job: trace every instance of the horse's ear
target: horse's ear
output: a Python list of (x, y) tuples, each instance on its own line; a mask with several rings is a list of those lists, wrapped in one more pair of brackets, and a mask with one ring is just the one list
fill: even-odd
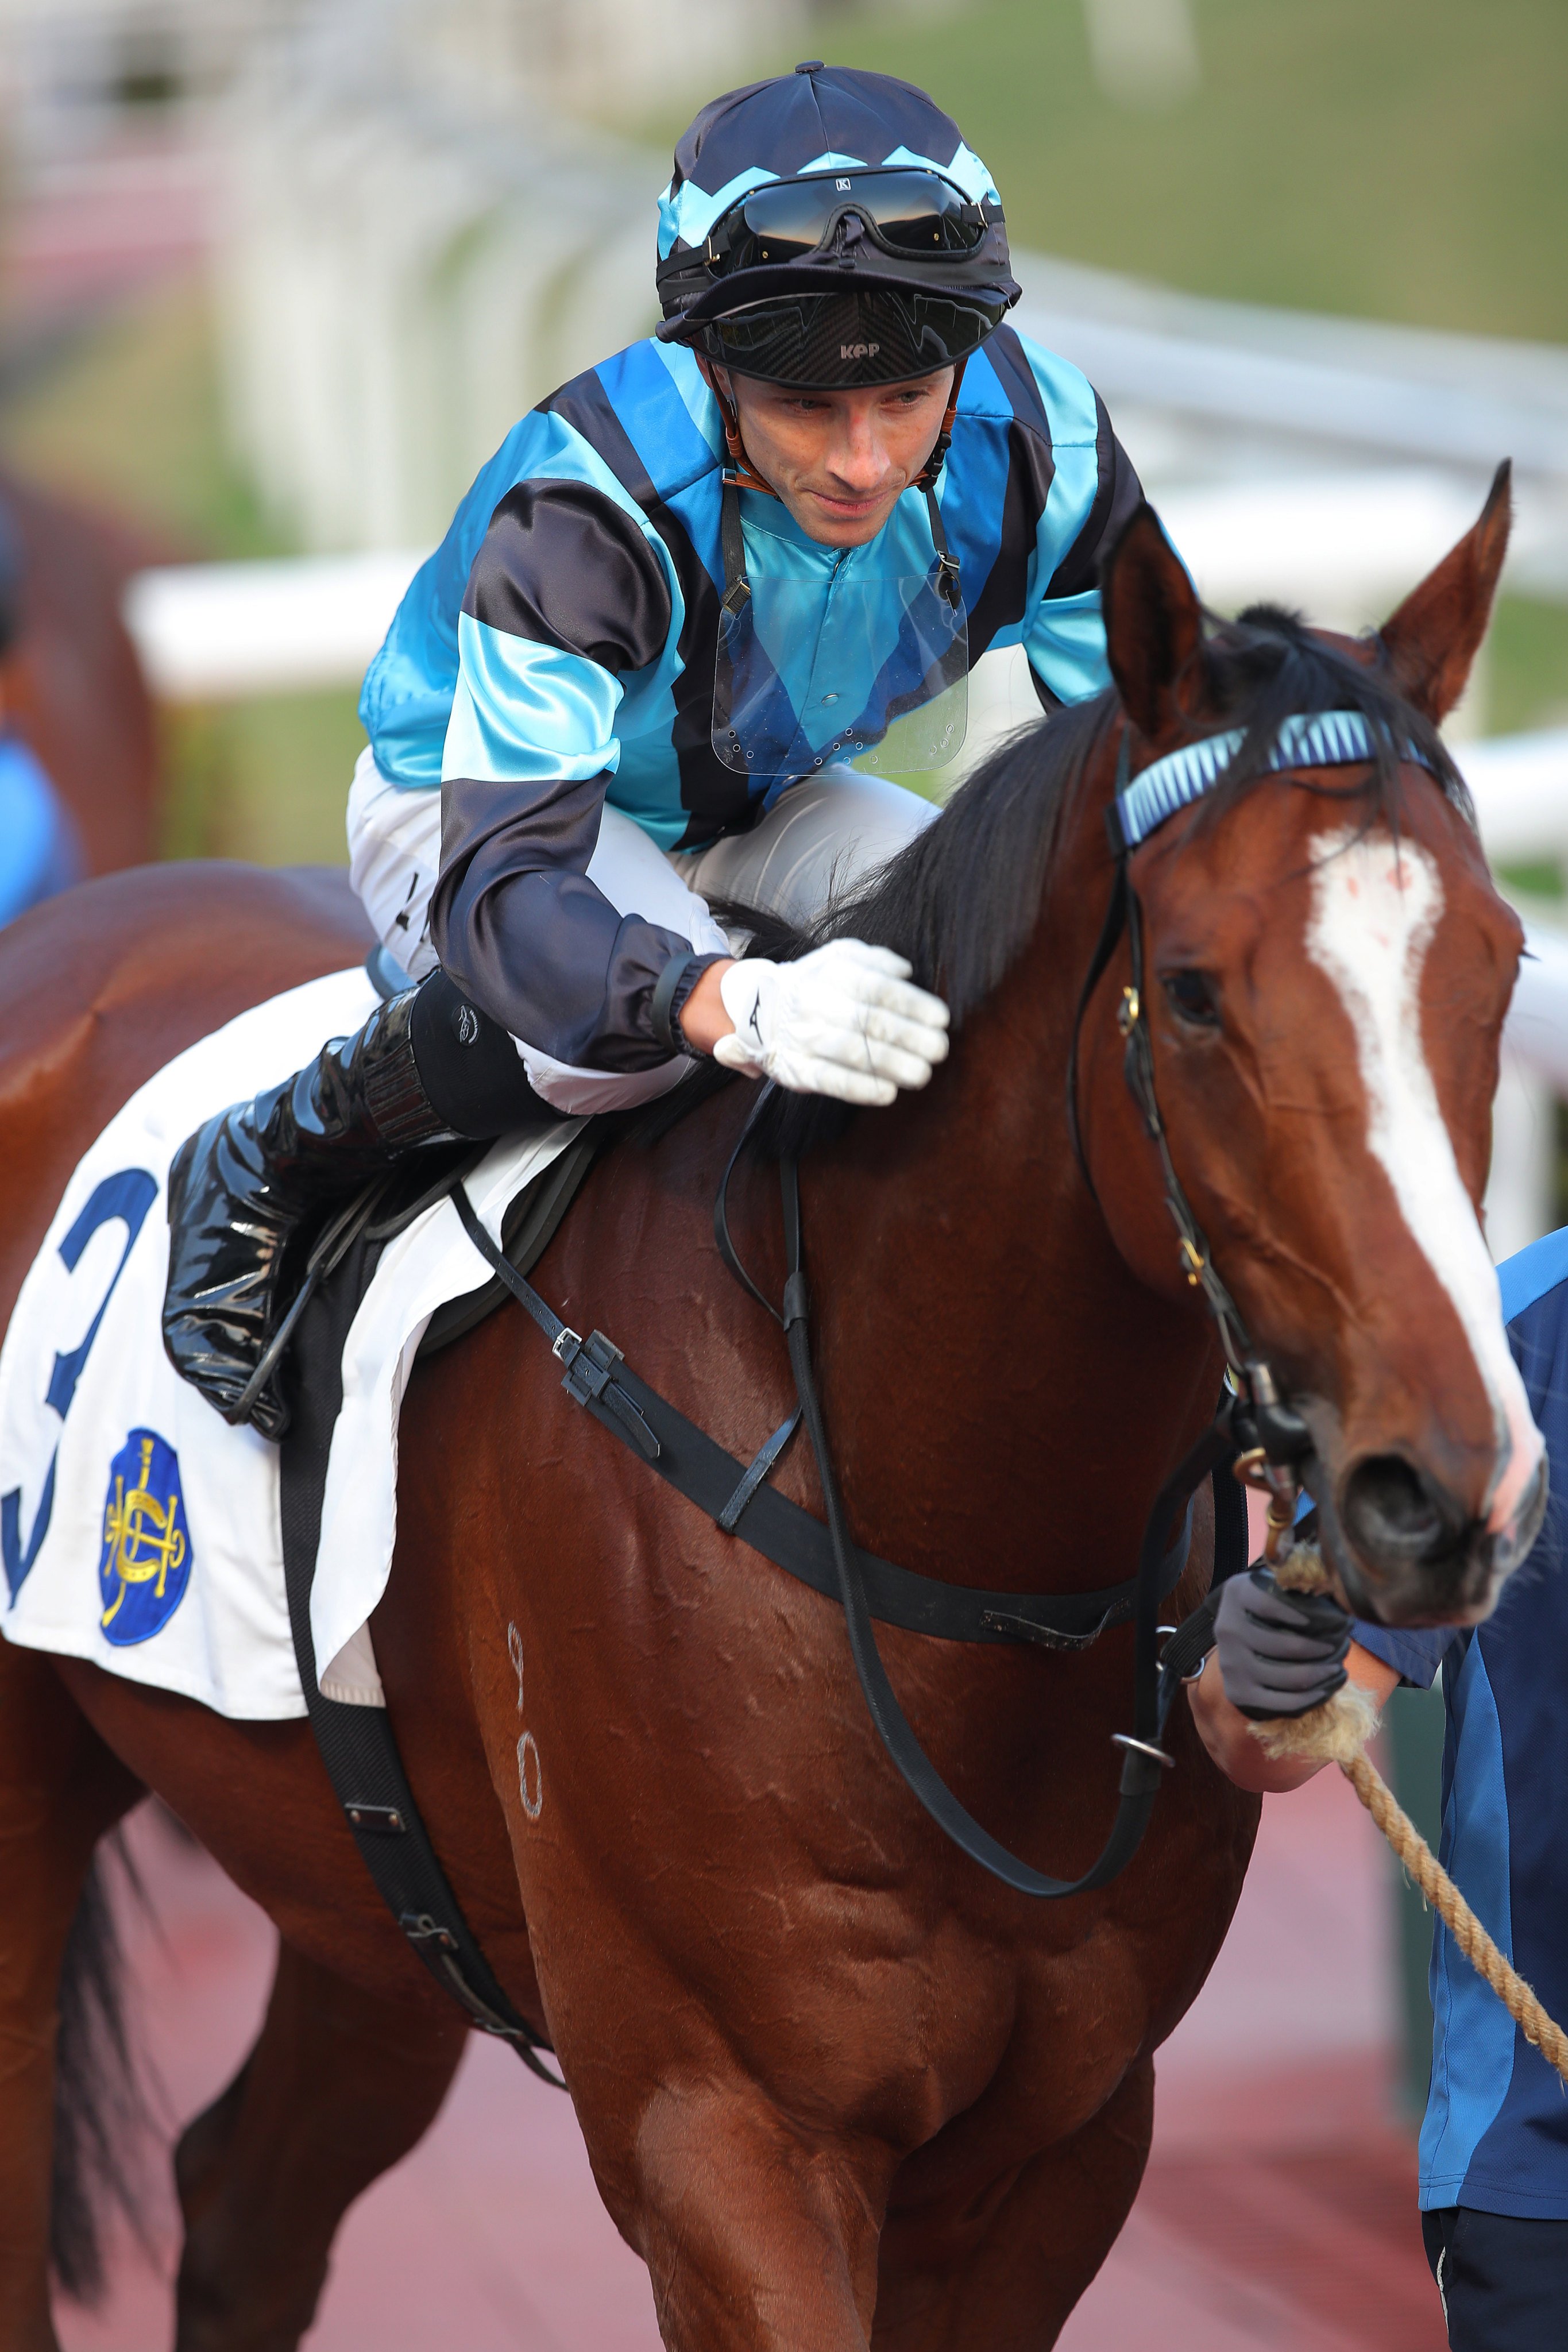
[(1205, 697), (1207, 682), (1203, 660), (1202, 612), (1192, 581), (1170, 543), (1152, 506), (1141, 501), (1107, 559), (1101, 576), (1101, 594), (1110, 667), (1126, 710), (1145, 738), (1156, 741), (1195, 716)]
[(1511, 515), (1510, 460), (1500, 465), (1479, 520), (1386, 622), (1379, 634), (1395, 679), (1404, 695), (1435, 723), (1439, 723), (1458, 702), (1486, 631), (1509, 540)]

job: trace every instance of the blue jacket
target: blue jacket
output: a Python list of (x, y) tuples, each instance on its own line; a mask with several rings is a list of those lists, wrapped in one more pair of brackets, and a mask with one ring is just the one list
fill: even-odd
[[(668, 1058), (649, 1013), (659, 974), (689, 943), (609, 904), (584, 877), (606, 798), (665, 847), (692, 848), (752, 824), (787, 782), (746, 776), (720, 762), (710, 739), (722, 560), (719, 532), (724, 444), (720, 412), (689, 351), (647, 340), (565, 385), (517, 425), (466, 496), (441, 546), (417, 573), (366, 677), (360, 711), (381, 772), (402, 788), (443, 790), (443, 867), (431, 907), (432, 936), (443, 963), (480, 1006), (514, 1034), (574, 1066), (627, 1071)], [(972, 662), (991, 646), (1025, 646), (1044, 708), (1097, 694), (1108, 682), (1097, 580), (1100, 558), (1142, 493), (1099, 399), (1078, 370), (1004, 328), (970, 361), (939, 497), (946, 536), (961, 564)], [(783, 678), (805, 726), (833, 642), (831, 603), (837, 583), (925, 575), (935, 554), (924, 499), (909, 491), (876, 541), (847, 556), (808, 540), (776, 500), (746, 492), (740, 500), (748, 577), (795, 580), (805, 619)], [(864, 673), (834, 680), (837, 709), (866, 714), (874, 737), (887, 688)]]
[[(1568, 2019), (1568, 1875), (1562, 1833), (1568, 1810), (1568, 1229), (1536, 1243), (1499, 1267), (1503, 1311), (1531, 1410), (1546, 1441), (1552, 1496), (1534, 1549), (1505, 1586), (1493, 1616), (1479, 1628), (1397, 1631), (1357, 1623), (1356, 1639), (1413, 1683), (1427, 1687), (1441, 1668), (1448, 1719), (1443, 1767), (1441, 1861), (1489, 1932), (1556, 2020)], [(1424, 2210), (1459, 2206), (1515, 2217), (1568, 2220), (1568, 2095), (1549, 2063), (1530, 2043), (1436, 1918), (1429, 1979), (1435, 2017), (1433, 2074), (1420, 2142), (1420, 2200)]]

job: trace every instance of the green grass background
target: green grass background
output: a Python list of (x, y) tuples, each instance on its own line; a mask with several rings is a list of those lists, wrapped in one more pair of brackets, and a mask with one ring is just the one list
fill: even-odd
[[(901, 74), (935, 93), (994, 170), (1020, 243), (1198, 292), (1437, 327), (1568, 342), (1568, 0), (1194, 0), (1203, 79), (1194, 96), (1168, 111), (1132, 113), (1112, 107), (1092, 79), (1080, 0), (955, 0), (921, 12), (824, 7), (810, 38), (757, 58), (759, 75), (808, 53)], [(210, 319), (201, 289), (184, 286), (142, 299), (80, 342), (0, 411), (0, 452), (10, 463), (120, 509), (191, 555), (282, 552), (224, 446)], [(343, 798), (360, 738), (350, 693), (304, 695), (176, 715), (166, 723), (168, 852), (342, 858)], [(1500, 606), (1491, 648), (1489, 724), (1500, 732), (1568, 715), (1568, 610), (1510, 597)], [(711, 86), (697, 78), (685, 101), (623, 126), (662, 153)]]

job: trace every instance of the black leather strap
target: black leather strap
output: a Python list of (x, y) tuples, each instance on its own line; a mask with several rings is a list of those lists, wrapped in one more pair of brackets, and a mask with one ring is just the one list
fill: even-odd
[[(854, 1662), (871, 1718), (888, 1753), (917, 1800), (953, 1843), (1003, 1883), (1034, 1899), (1057, 1900), (1100, 1887), (1116, 1877), (1136, 1853), (1146, 1829), (1163, 1771), (1170, 1762), (1158, 1749), (1160, 1680), (1156, 1643), (1160, 1576), (1165, 1531), (1205, 1475), (1236, 1450), (1226, 1428), (1216, 1422), (1167, 1481), (1149, 1515), (1135, 1587), (1135, 1732), (1118, 1738), (1124, 1750), (1117, 1812), (1108, 1842), (1089, 1871), (1069, 1883), (1036, 1870), (1008, 1851), (970, 1814), (938, 1774), (904, 1715), (877, 1650), (863, 1570), (848, 1532), (811, 1361), (805, 1281), (800, 1262), (797, 1216), (784, 1296), (784, 1325), (792, 1365), (826, 1503), (834, 1558)], [(797, 1192), (794, 1162), (784, 1162), (786, 1240), (791, 1236), (791, 1198)]]
[[(1049, 1647), (1076, 1647), (1132, 1615), (1137, 1580), (1084, 1593), (1045, 1595), (968, 1588), (913, 1573), (868, 1553), (856, 1552), (873, 1618), (911, 1632), (948, 1640), (1005, 1644), (1039, 1642)], [(645, 1383), (616, 1351), (612, 1376), (603, 1395), (579, 1395), (569, 1379), (563, 1385), (613, 1433), (642, 1454), (652, 1469), (721, 1527), (751, 1470)], [(727, 1528), (768, 1559), (828, 1599), (840, 1598), (831, 1532), (822, 1522), (759, 1479)], [(469, 1239), (555, 1349), (566, 1327), (499, 1250), (458, 1186), (451, 1196)], [(1173, 1591), (1186, 1566), (1189, 1536), (1184, 1517), (1177, 1537), (1157, 1563), (1157, 1601)], [(633, 1435), (633, 1413), (658, 1445), (654, 1455)]]
[(533, 2073), (562, 2088), (560, 2078), (537, 2054), (548, 2046), (512, 2005), (489, 1968), (447, 1880), (413, 1799), (386, 1709), (345, 1704), (324, 1697), (319, 1686), (310, 1614), (329, 1452), (342, 1402), (342, 1356), (349, 1325), (368, 1284), (380, 1247), (360, 1237), (332, 1281), (312, 1292), (300, 1318), (291, 1357), (292, 1420), (280, 1449), (280, 1508), (287, 1596), (297, 1664), (313, 1733), (352, 1833), (374, 1881), (417, 1957), (480, 2030), (509, 2042)]
[(725, 591), (722, 600), (722, 612), (737, 616), (752, 595), (745, 570), (744, 546), (737, 484), (727, 472), (722, 482), (721, 510), (721, 539), (725, 574)]
[(929, 519), (937, 562), (937, 592), (955, 613), (963, 604), (960, 560), (951, 551), (934, 486), (928, 482), (923, 487)]

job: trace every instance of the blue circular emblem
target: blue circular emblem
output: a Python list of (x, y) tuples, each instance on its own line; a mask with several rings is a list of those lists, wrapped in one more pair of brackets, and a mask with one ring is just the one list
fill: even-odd
[(100, 1579), (103, 1605), (100, 1625), (107, 1641), (117, 1646), (132, 1646), (155, 1635), (169, 1620), (184, 1594), (193, 1562), (176, 1453), (159, 1435), (146, 1429), (133, 1429), (111, 1463), (104, 1513)]

